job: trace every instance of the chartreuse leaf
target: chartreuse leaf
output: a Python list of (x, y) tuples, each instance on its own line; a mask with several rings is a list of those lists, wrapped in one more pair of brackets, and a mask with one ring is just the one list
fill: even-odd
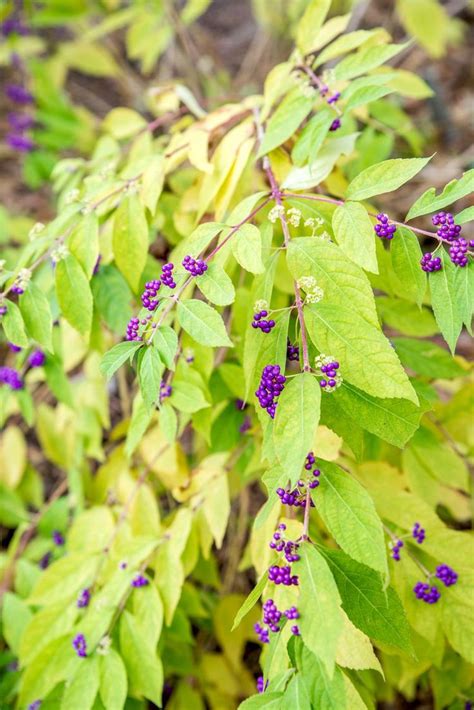
[(310, 338), (321, 353), (334, 356), (340, 363), (341, 376), (355, 386), (376, 397), (399, 398), (407, 399), (417, 404), (418, 399), (392, 347), (383, 334), (353, 312), (342, 306), (335, 308), (330, 304), (319, 303), (319, 304), (305, 308), (305, 320)]
[(384, 535), (381, 521), (375, 509), (372, 499), (365, 489), (349, 474), (345, 472), (336, 465), (328, 462), (320, 461), (322, 474), (318, 491), (318, 511), (339, 546), (353, 558), (374, 569), (386, 577), (388, 572)]
[(267, 123), (265, 134), (258, 155), (259, 158), (279, 146), (292, 136), (309, 113), (314, 102), (313, 96), (305, 96), (300, 87), (296, 87), (282, 101)]
[(333, 675), (338, 640), (343, 629), (343, 621), (341, 611), (341, 600), (335, 581), (327, 563), (314, 546), (307, 541), (300, 545), (299, 552), (300, 559), (293, 566), (294, 573), (299, 577), (300, 594), (298, 605), (300, 616), (298, 623), (303, 641), (322, 663), (329, 675)]
[(455, 279), (457, 296), (458, 308), (464, 324), (472, 336), (472, 324), (474, 312), (474, 264), (471, 258), (466, 267), (458, 268)]
[(132, 298), (132, 293), (125, 279), (115, 266), (111, 265), (100, 266), (99, 272), (95, 275), (91, 282), (91, 288), (94, 299), (94, 306), (111, 330), (121, 335), (125, 330), (127, 323), (132, 316), (132, 310), (131, 306)]
[(344, 620), (344, 624), (343, 631), (340, 637), (336, 657), (337, 664), (346, 668), (359, 670), (370, 669), (378, 670), (383, 676), (383, 672), (379, 661), (375, 653), (369, 638), (356, 627), (352, 623), (346, 614), (342, 612)]
[(137, 292), (142, 272), (146, 263), (148, 248), (148, 226), (144, 209), (136, 194), (130, 194), (124, 198), (115, 213), (112, 243), (114, 256), (117, 266), (126, 279), (133, 291)]
[(99, 688), (99, 658), (96, 654), (91, 657), (83, 659), (78, 665), (74, 674), (66, 686), (61, 703), (61, 710), (68, 710), (79, 707), (84, 710), (90, 710), (92, 707)]
[(346, 258), (341, 248), (331, 242), (318, 238), (297, 238), (290, 241), (287, 252), (287, 261), (289, 269), (296, 280), (304, 276), (312, 276), (316, 278), (317, 283), (323, 290), (325, 299), (329, 302), (336, 304), (343, 304), (352, 309), (378, 329), (379, 325), (372, 288), (369, 281), (361, 268)]
[(117, 344), (103, 356), (100, 366), (100, 369), (103, 375), (108, 379), (110, 379), (117, 369), (129, 359), (144, 343), (137, 341), (126, 341)]
[(162, 704), (163, 668), (154, 648), (150, 647), (140, 628), (135, 617), (127, 611), (123, 611), (121, 616), (120, 625), (120, 645), (121, 655), (126, 666), (131, 694), (151, 700), (159, 708)]
[(31, 281), (19, 300), (19, 304), (24, 323), (30, 336), (49, 351), (52, 351), (52, 315), (48, 299), (40, 288), (35, 283)]
[(447, 184), (439, 195), (436, 195), (436, 188), (430, 188), (421, 195), (415, 202), (410, 209), (406, 217), (407, 221), (419, 216), (440, 210), (474, 191), (474, 168), (465, 172), (461, 178), (453, 180)]
[(8, 300), (7, 310), (6, 314), (2, 316), (1, 320), (5, 334), (7, 340), (20, 347), (28, 347), (28, 338), (25, 330), (23, 318), (19, 308), (14, 302)]
[(17, 656), (19, 655), (19, 648), (21, 639), (25, 630), (33, 615), (27, 604), (16, 594), (10, 592), (6, 592), (3, 598), (2, 615), (2, 633), (8, 645)]
[(427, 281), (425, 272), (420, 267), (420, 261), (422, 257), (422, 251), (418, 240), (414, 233), (407, 228), (398, 226), (397, 231), (391, 245), (391, 253), (393, 270), (399, 281), (404, 292), (408, 298), (414, 300), (417, 304), (421, 306), (426, 290)]
[(167, 530), (164, 542), (158, 548), (153, 565), (157, 573), (156, 582), (164, 603), (166, 624), (170, 624), (180, 597), (184, 578), (184, 572), (181, 557), (190, 533), (192, 514), (190, 509), (182, 507), (178, 511), (171, 525)]
[(337, 207), (333, 216), (332, 225), (336, 239), (341, 248), (350, 259), (363, 268), (374, 273), (378, 272), (373, 225), (365, 209), (360, 203), (349, 201)]
[(318, 54), (312, 67), (317, 67), (324, 63), (341, 55), (356, 49), (373, 36), (377, 30), (360, 30), (344, 34), (333, 41)]
[(379, 296), (376, 300), (377, 310), (383, 323), (405, 335), (417, 337), (426, 337), (436, 335), (439, 330), (431, 310), (425, 307), (420, 307), (413, 303), (401, 299)]
[(99, 226), (97, 216), (93, 211), (82, 218), (81, 220), (71, 233), (66, 243), (69, 250), (77, 260), (90, 280), (99, 255)]
[(351, 417), (353, 421), (363, 428), (395, 446), (402, 448), (413, 435), (417, 429), (425, 407), (419, 407), (406, 399), (383, 399), (374, 397), (358, 389), (345, 381), (335, 395), (335, 399), (342, 409), (347, 417)]
[(455, 216), (455, 224), (463, 225), (464, 224), (474, 220), (474, 206), (470, 206), (462, 210)]
[(457, 272), (458, 268), (451, 261), (447, 252), (442, 251), (440, 255), (442, 260), (442, 267), (439, 271), (430, 273), (429, 280), (432, 306), (435, 317), (442, 334), (453, 354), (462, 328), (462, 316), (458, 305), (457, 290)]
[(442, 593), (440, 602), (441, 606), (441, 624), (451, 646), (470, 663), (474, 663), (474, 650), (472, 642), (472, 630), (474, 622), (474, 605), (472, 601), (474, 597), (474, 581), (472, 570), (466, 566), (462, 569), (456, 568), (459, 575), (458, 583)]
[(35, 585), (27, 602), (37, 605), (50, 605), (72, 596), (91, 582), (99, 561), (97, 555), (92, 555), (88, 553), (71, 553), (50, 565), (40, 577)]
[(261, 694), (251, 696), (242, 702), (239, 706), (239, 710), (259, 710), (264, 707), (267, 710), (281, 710), (282, 705), (281, 705), (284, 695), (282, 692), (266, 692)]
[(100, 657), (99, 663), (100, 679), (100, 684), (99, 693), (103, 704), (107, 710), (122, 710), (126, 701), (127, 691), (127, 678), (125, 666), (119, 654), (113, 649), (109, 649), (108, 653)]
[(55, 280), (57, 297), (62, 314), (72, 327), (82, 334), (86, 334), (91, 330), (93, 304), (91, 291), (88, 280), (80, 264), (74, 256), (68, 255), (57, 263), (55, 269)]
[(383, 64), (407, 47), (409, 43), (404, 44), (376, 45), (363, 48), (358, 52), (350, 55), (338, 63), (334, 70), (334, 76), (336, 80), (349, 80), (361, 75)]
[(208, 264), (208, 270), (196, 280), (196, 284), (204, 296), (213, 303), (219, 306), (223, 306), (230, 305), (235, 299), (235, 290), (232, 281), (221, 266), (213, 262)]
[(301, 166), (308, 161), (313, 163), (328, 133), (334, 117), (333, 111), (328, 108), (323, 109), (310, 119), (300, 134), (292, 150), (292, 160), (296, 166)]
[(306, 372), (297, 375), (286, 383), (284, 390), (279, 397), (273, 431), (273, 438), (276, 454), (289, 479), (294, 484), (301, 474), (306, 455), (311, 448), (319, 422), (320, 414), (321, 389), (315, 376)]
[(318, 546), (318, 550), (325, 558), (335, 578), (342, 601), (343, 609), (354, 624), (369, 637), (408, 652), (412, 651), (409, 629), (401, 603), (395, 591), (390, 587), (385, 591), (379, 574), (366, 566), (352, 559), (344, 552), (331, 550)]
[[(38, 654), (26, 668), (22, 676), (18, 702), (20, 707), (24, 707), (38, 699), (45, 698), (56, 685), (66, 679), (78, 666), (78, 660), (73, 652), (71, 644), (71, 634), (53, 640), (44, 647), (41, 654)], [(57, 707), (61, 707), (58, 703)]]
[(417, 432), (403, 453), (403, 468), (408, 472), (420, 469), (441, 483), (455, 487), (467, 492), (469, 474), (463, 459), (447, 444), (439, 440), (435, 434), (429, 429), (422, 427)]
[(293, 676), (287, 686), (282, 701), (282, 707), (294, 708), (296, 710), (311, 710), (311, 705), (308, 691), (301, 674), (299, 673)]
[(137, 393), (133, 401), (132, 413), (127, 433), (125, 449), (126, 455), (130, 458), (146, 431), (151, 420), (152, 413), (144, 402), (140, 392)]
[(467, 370), (459, 364), (456, 360), (451, 357), (447, 351), (429, 340), (419, 340), (398, 337), (391, 340), (399, 357), (404, 366), (423, 376), (435, 379), (445, 379), (463, 376)]
[(239, 264), (246, 270), (252, 273), (257, 274), (262, 273), (264, 270), (262, 259), (262, 243), (260, 231), (254, 224), (246, 223), (238, 230), (232, 239), (231, 243), (233, 255)]
[(304, 54), (308, 53), (313, 49), (321, 27), (328, 13), (331, 4), (331, 0), (310, 0), (298, 24), (296, 35), (296, 43), (299, 50)]
[(182, 328), (197, 342), (203, 345), (212, 346), (225, 346), (232, 347), (232, 343), (229, 338), (226, 331), (225, 325), (219, 313), (207, 304), (199, 300), (192, 299), (178, 302), (177, 309), (177, 314), (179, 322)]
[(431, 159), (431, 157), (422, 158), (394, 159), (383, 161), (367, 168), (357, 175), (348, 186), (346, 195), (349, 200), (365, 200), (371, 197), (393, 191), (413, 178)]
[(156, 403), (159, 396), (160, 388), (164, 366), (160, 358), (158, 350), (154, 347), (148, 346), (139, 354), (138, 377), (142, 397), (146, 407), (150, 410)]
[(251, 610), (255, 605), (261, 596), (265, 588), (267, 581), (267, 575), (265, 572), (245, 600), (237, 613), (234, 620), (231, 632), (238, 627), (242, 620)]
[(72, 628), (79, 612), (75, 605), (62, 600), (54, 604), (47, 606), (36, 612), (25, 629), (21, 639), (18, 656), (22, 665), (27, 666), (39, 655), (41, 655), (44, 647), (54, 640), (69, 632)]

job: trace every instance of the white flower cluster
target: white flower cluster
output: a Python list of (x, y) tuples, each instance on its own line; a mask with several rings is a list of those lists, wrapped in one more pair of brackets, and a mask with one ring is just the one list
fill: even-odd
[(79, 189), (76, 188), (69, 191), (65, 196), (65, 204), (68, 205), (73, 203), (79, 201), (80, 193)]
[(303, 289), (306, 295), (305, 299), (306, 303), (310, 304), (319, 302), (323, 298), (324, 294), (323, 289), (318, 286), (314, 277), (310, 276), (306, 276), (300, 278), (297, 283), (298, 288)]
[(285, 208), (281, 205), (276, 205), (269, 211), (268, 216), (268, 218), (270, 222), (275, 223), (281, 217), (285, 214)]
[(26, 290), (28, 284), (31, 279), (32, 275), (32, 271), (26, 268), (22, 268), (19, 272), (17, 277), (15, 280), (15, 285), (19, 287), (24, 290)]
[(260, 299), (255, 302), (254, 307), (254, 312), (258, 312), (263, 310), (267, 310), (268, 312), (268, 303), (265, 299)]
[(36, 222), (29, 232), (28, 236), (30, 241), (32, 241), (36, 239), (41, 233), (44, 230), (45, 226), (42, 222)]
[(290, 208), (287, 212), (288, 221), (291, 226), (298, 227), (302, 218), (302, 214), (300, 209), (294, 208)]
[(55, 264), (67, 257), (69, 255), (69, 251), (66, 246), (62, 245), (59, 245), (58, 247), (51, 252), (51, 256), (53, 263), (54, 264)]

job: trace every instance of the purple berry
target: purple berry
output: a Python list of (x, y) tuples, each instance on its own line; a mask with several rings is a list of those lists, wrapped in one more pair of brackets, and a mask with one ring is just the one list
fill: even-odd
[(443, 564), (436, 567), (436, 577), (447, 587), (454, 585), (458, 579), (458, 574), (451, 568), (447, 564)]
[(72, 642), (73, 647), (78, 657), (85, 658), (87, 655), (87, 647), (86, 640), (83, 634), (77, 634), (74, 638)]
[(187, 271), (194, 277), (203, 275), (208, 268), (207, 264), (204, 260), (200, 259), (196, 260), (189, 255), (188, 255), (183, 258), (182, 264), (186, 271)]
[(35, 350), (29, 355), (28, 360), (29, 365), (33, 368), (43, 366), (46, 360), (45, 353), (40, 350)]

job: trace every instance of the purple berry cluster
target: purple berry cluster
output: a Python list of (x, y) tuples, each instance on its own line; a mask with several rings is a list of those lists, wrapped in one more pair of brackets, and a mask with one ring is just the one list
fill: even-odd
[(403, 546), (404, 546), (404, 542), (402, 540), (398, 539), (391, 547), (391, 554), (392, 558), (396, 561), (400, 561), (400, 551)]
[(429, 604), (433, 604), (437, 602), (441, 596), (439, 591), (436, 586), (431, 586), (427, 583), (424, 583), (420, 581), (415, 586), (413, 590), (417, 598)]
[(281, 566), (277, 565), (274, 565), (269, 568), (268, 576), (270, 581), (277, 585), (281, 584), (285, 586), (298, 585), (298, 577), (291, 574), (291, 569), (290, 565), (285, 565)]
[(276, 365), (267, 365), (263, 369), (259, 386), (255, 394), (259, 401), (260, 406), (267, 411), (271, 418), (274, 418), (277, 404), (277, 400), (284, 388), (286, 378), (281, 372), (280, 366)]
[(62, 535), (60, 531), (56, 530), (54, 530), (52, 534), (53, 543), (57, 546), (62, 546), (65, 544), (65, 540), (63, 535)]
[(336, 379), (337, 375), (336, 371), (340, 368), (339, 362), (333, 361), (326, 364), (321, 365), (320, 369), (323, 374), (327, 376), (328, 379), (322, 378), (319, 383), (321, 388), (331, 390), (335, 389), (338, 383)]
[(259, 693), (263, 693), (266, 689), (268, 686), (268, 679), (265, 683), (263, 676), (259, 676), (257, 679), (256, 686), (258, 694)]
[(170, 397), (172, 393), (172, 386), (168, 384), (167, 385), (165, 381), (162, 381), (160, 385), (159, 399), (160, 403), (166, 398)]
[(152, 313), (156, 309), (159, 303), (156, 297), (161, 285), (167, 286), (171, 289), (175, 289), (176, 285), (173, 275), (174, 264), (170, 262), (163, 265), (161, 274), (159, 279), (155, 279), (146, 283), (145, 286), (145, 290), (141, 297), (142, 306)]
[(128, 341), (142, 341), (142, 337), (138, 333), (139, 328), (140, 324), (140, 321), (138, 317), (133, 317), (128, 321), (125, 339)]
[[(312, 490), (318, 487), (320, 484), (319, 478), (321, 473), (320, 469), (316, 467), (314, 468), (316, 460), (313, 452), (309, 452), (306, 458), (304, 469), (309, 472), (312, 470), (312, 476), (307, 480), (302, 479), (298, 480), (293, 490), (281, 488), (275, 490), (283, 505), (299, 507), (306, 507), (307, 495), (307, 488)], [(311, 507), (315, 506), (311, 499)]]
[(443, 564), (436, 567), (436, 577), (447, 587), (454, 585), (458, 579), (458, 574), (451, 568), (447, 564)]
[(299, 361), (299, 346), (297, 345), (293, 345), (288, 339), (287, 344), (287, 359), (290, 361)]
[(8, 309), (5, 303), (2, 303), (0, 306), (0, 317), (6, 315)]
[(329, 131), (333, 132), (337, 130), (341, 127), (341, 119), (338, 117), (332, 121), (332, 122), (330, 126)]
[(195, 259), (189, 255), (188, 255), (183, 258), (182, 264), (186, 271), (187, 271), (193, 276), (199, 276), (204, 274), (208, 267), (206, 262), (201, 259)]
[(327, 104), (330, 105), (334, 105), (337, 103), (341, 96), (341, 93), (337, 91), (333, 94), (327, 99)]
[(11, 342), (8, 342), (7, 344), (11, 352), (17, 353), (21, 351), (23, 349), (19, 346), (18, 346)]
[(418, 522), (415, 522), (412, 531), (412, 535), (415, 540), (420, 544), (422, 544), (426, 536), (426, 533), (424, 528), (422, 528)]
[(135, 588), (140, 588), (149, 585), (149, 581), (146, 577), (141, 574), (137, 574), (134, 578), (131, 583), (131, 586)]
[(434, 257), (431, 252), (426, 252), (423, 256), (420, 261), (420, 263), (422, 270), (428, 273), (438, 271), (442, 269), (442, 263), (440, 257)]
[(461, 226), (454, 223), (454, 218), (452, 214), (448, 212), (441, 211), (432, 217), (432, 221), (433, 225), (438, 227), (436, 234), (443, 240), (451, 242), (457, 239), (461, 231)]
[[(269, 643), (269, 632), (276, 633), (280, 631), (279, 623), (282, 616), (284, 616), (289, 620), (295, 620), (299, 618), (299, 614), (296, 607), (292, 607), (283, 612), (279, 611), (276, 605), (272, 599), (268, 599), (263, 605), (263, 617), (262, 624), (257, 622), (254, 626), (254, 629), (258, 636), (261, 643)], [(293, 625), (290, 629), (294, 635), (299, 635), (299, 629), (297, 625)]]
[(460, 237), (452, 242), (449, 250), (449, 254), (451, 262), (457, 266), (463, 268), (467, 266), (468, 262), (468, 258), (467, 254), (468, 248), (468, 243), (464, 238)]
[(384, 238), (390, 240), (392, 239), (397, 228), (395, 224), (390, 223), (388, 215), (384, 213), (379, 213), (377, 216), (378, 223), (374, 225), (374, 231), (380, 238)]
[(78, 608), (84, 608), (88, 606), (90, 602), (91, 597), (91, 593), (89, 588), (86, 588), (82, 589), (77, 599), (77, 600), (76, 604)]
[(23, 389), (24, 385), (23, 381), (19, 373), (14, 369), (3, 365), (0, 369), (0, 384), (5, 384), (13, 390), (19, 390)]
[[(33, 141), (27, 132), (34, 125), (34, 118), (29, 114), (17, 111), (8, 114), (8, 120), (10, 131), (6, 137), (6, 141), (10, 148), (16, 151), (23, 153), (31, 152), (35, 146)], [(6, 86), (5, 93), (8, 99), (14, 104), (20, 107), (24, 108), (30, 105), (34, 104), (34, 96), (21, 84), (10, 84)], [(8, 18), (6, 22), (11, 22), (19, 26), (20, 19), (12, 19)], [(21, 62), (18, 56), (17, 62)]]
[(255, 313), (253, 317), (252, 326), (255, 329), (260, 329), (264, 333), (270, 333), (276, 324), (274, 320), (265, 320), (268, 314), (268, 310), (262, 310)]
[(40, 350), (34, 350), (28, 357), (28, 362), (31, 368), (39, 367), (43, 366), (46, 360), (46, 356), (44, 352)]
[(72, 642), (73, 647), (78, 657), (85, 658), (87, 655), (87, 645), (86, 640), (83, 634), (77, 634), (74, 638)]
[(28, 710), (38, 710), (40, 707), (42, 703), (43, 702), (39, 699), (37, 700), (36, 700), (28, 706)]

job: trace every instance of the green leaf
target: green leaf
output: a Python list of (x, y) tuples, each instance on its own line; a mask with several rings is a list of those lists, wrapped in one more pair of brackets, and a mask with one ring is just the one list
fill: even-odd
[(151, 648), (141, 632), (135, 617), (127, 611), (123, 611), (121, 616), (120, 627), (120, 644), (121, 654), (127, 670), (131, 694), (146, 698), (161, 707), (162, 703), (163, 671), (161, 661), (157, 656), (154, 648)]
[(140, 442), (146, 431), (151, 420), (152, 413), (144, 402), (140, 391), (138, 391), (133, 401), (132, 413), (126, 439), (125, 452), (128, 458), (130, 458)]
[(474, 220), (474, 206), (466, 208), (460, 212), (455, 216), (455, 224), (463, 225), (464, 224)]
[(286, 688), (282, 701), (282, 708), (286, 707), (296, 710), (311, 710), (312, 707), (306, 685), (300, 673), (298, 673), (291, 679)]
[(342, 80), (349, 80), (361, 75), (383, 64), (407, 47), (409, 43), (399, 44), (395, 44), (370, 46), (366, 48), (362, 48), (359, 52), (350, 55), (338, 63), (334, 69), (334, 76), (337, 81)]
[(234, 631), (240, 624), (243, 618), (250, 612), (262, 595), (267, 583), (267, 575), (265, 572), (245, 600), (239, 609), (235, 617), (231, 631)]
[(117, 369), (129, 359), (139, 348), (143, 346), (143, 342), (133, 341), (126, 341), (117, 344), (103, 356), (100, 366), (100, 369), (103, 375), (108, 379), (110, 379)]
[(162, 361), (168, 369), (174, 370), (174, 362), (178, 347), (178, 337), (175, 331), (169, 326), (162, 325), (153, 333), (153, 344), (157, 349)]
[(28, 514), (24, 505), (20, 497), (16, 492), (9, 489), (2, 483), (0, 483), (0, 523), (8, 527), (15, 527), (28, 519)]
[(375, 247), (375, 241), (373, 225), (364, 207), (356, 202), (347, 202), (343, 205), (338, 206), (334, 213), (332, 223), (336, 239), (342, 249), (351, 260), (363, 268), (374, 273), (378, 273), (378, 268)]
[(448, 183), (439, 195), (436, 195), (436, 188), (430, 188), (419, 197), (412, 206), (407, 214), (406, 219), (408, 221), (416, 217), (440, 210), (474, 191), (474, 168), (465, 172), (461, 178), (455, 179)]
[(256, 226), (250, 223), (246, 223), (240, 228), (232, 238), (231, 242), (233, 255), (239, 264), (246, 270), (252, 273), (257, 274), (262, 273), (264, 270), (262, 259), (262, 243), (260, 231)]
[(158, 200), (161, 194), (163, 188), (165, 173), (165, 167), (164, 169), (165, 160), (163, 155), (152, 155), (143, 173), (141, 183), (141, 198), (143, 203), (150, 211), (153, 216), (156, 210)]
[(10, 342), (20, 347), (28, 347), (28, 338), (26, 333), (22, 316), (20, 310), (16, 304), (9, 300), (7, 303), (7, 312), (1, 319), (6, 338)]
[(329, 176), (341, 155), (349, 155), (353, 153), (356, 140), (359, 134), (357, 133), (352, 133), (338, 137), (334, 137), (329, 140), (323, 145), (314, 161), (302, 167), (295, 167), (290, 170), (286, 176), (281, 186), (282, 188), (290, 190), (301, 190), (310, 188), (318, 185), (325, 180)]
[(474, 582), (471, 569), (465, 568), (460, 571), (458, 583), (442, 594), (440, 602), (441, 610), (441, 621), (443, 629), (450, 644), (459, 653), (470, 663), (474, 663), (474, 651), (472, 641), (472, 630), (474, 622), (474, 606), (472, 602), (474, 591)]
[(314, 68), (319, 66), (324, 63), (341, 55), (356, 49), (373, 36), (378, 30), (358, 30), (356, 31), (346, 33), (336, 39), (323, 49), (317, 56), (313, 65)]
[(404, 399), (382, 399), (371, 396), (346, 382), (345, 381), (334, 397), (345, 413), (352, 418), (354, 422), (368, 431), (402, 449), (418, 428), (424, 409)]
[(99, 688), (99, 660), (97, 656), (85, 659), (76, 667), (78, 668), (65, 688), (61, 703), (61, 710), (68, 710), (79, 707), (83, 710), (89, 710), (93, 707), (95, 698)]
[(298, 24), (296, 36), (296, 43), (299, 50), (304, 54), (308, 53), (313, 49), (321, 27), (328, 13), (331, 4), (331, 0), (310, 0)]
[(300, 166), (307, 162), (313, 163), (329, 131), (330, 126), (334, 118), (333, 111), (328, 108), (320, 111), (308, 121), (298, 137), (292, 151), (292, 160), (295, 165)]
[(81, 219), (81, 220), (71, 233), (66, 242), (68, 248), (71, 253), (78, 261), (89, 279), (91, 278), (95, 266), (99, 255), (99, 225), (97, 215), (92, 212)]
[(273, 435), (273, 439), (276, 453), (281, 465), (284, 469), (292, 483), (296, 482), (300, 476), (307, 455), (312, 446), (317, 428), (319, 423), (320, 413), (321, 389), (315, 376), (306, 372), (297, 375), (286, 383), (285, 387), (278, 399)]
[(177, 410), (187, 413), (193, 413), (210, 406), (210, 402), (208, 402), (201, 388), (196, 385), (189, 382), (179, 382), (177, 381), (173, 383), (173, 388), (170, 402)]
[(93, 304), (91, 291), (88, 280), (81, 266), (74, 256), (68, 255), (57, 263), (55, 269), (55, 280), (57, 297), (62, 314), (72, 327), (82, 334), (88, 334), (91, 328)]
[(414, 233), (407, 228), (398, 226), (397, 231), (391, 245), (391, 254), (393, 270), (398, 279), (405, 294), (419, 305), (422, 303), (426, 290), (427, 279), (425, 273), (420, 267), (420, 261), (422, 257), (422, 251), (418, 240)]
[(433, 336), (438, 334), (438, 327), (431, 310), (426, 307), (419, 307), (414, 303), (395, 298), (381, 296), (376, 299), (377, 310), (384, 325), (386, 325), (402, 334), (420, 338), (421, 337)]
[(340, 547), (353, 558), (381, 573), (385, 578), (388, 574), (387, 559), (382, 522), (377, 514), (371, 497), (359, 483), (347, 473), (334, 464), (321, 461), (322, 474), (317, 498), (318, 504), (318, 510), (326, 525)]
[(305, 320), (310, 338), (322, 354), (334, 356), (340, 363), (340, 373), (347, 381), (375, 397), (408, 399), (417, 405), (418, 399), (391, 345), (382, 333), (353, 312), (341, 306), (336, 309), (330, 304), (319, 304), (305, 308)]
[(254, 695), (248, 698), (240, 704), (238, 710), (259, 710), (264, 707), (267, 710), (281, 710), (282, 706), (281, 703), (284, 696), (282, 692), (265, 692), (265, 693)]
[(166, 624), (170, 624), (179, 601), (184, 580), (184, 571), (181, 557), (190, 534), (193, 514), (189, 508), (181, 507), (174, 518), (172, 524), (167, 530), (167, 538), (158, 548), (154, 565), (158, 572), (155, 580), (164, 603)]
[(455, 266), (451, 261), (447, 252), (442, 251), (440, 255), (442, 259), (442, 267), (439, 271), (430, 273), (429, 280), (432, 306), (435, 317), (441, 332), (452, 353), (454, 353), (457, 341), (462, 328), (462, 317), (458, 306), (457, 291), (457, 271), (459, 267)]
[(342, 551), (329, 550), (318, 546), (318, 550), (325, 557), (334, 576), (342, 599), (342, 606), (348, 616), (357, 627), (371, 638), (408, 652), (412, 650), (409, 628), (401, 603), (395, 591), (390, 586), (385, 592), (379, 574), (367, 567), (352, 559)]
[[(196, 280), (196, 284), (204, 296), (213, 303), (219, 306), (224, 306), (229, 305), (235, 301), (235, 290), (232, 281), (221, 266), (212, 262), (208, 264), (208, 268), (206, 272)], [(234, 238), (239, 238), (236, 234)]]
[(223, 346), (232, 347), (232, 343), (229, 338), (226, 331), (225, 325), (219, 313), (207, 304), (198, 300), (192, 299), (178, 302), (177, 309), (177, 314), (179, 323), (184, 330), (197, 342), (203, 345), (212, 346)]
[(353, 310), (375, 327), (379, 328), (379, 322), (375, 306), (375, 302), (370, 282), (360, 267), (347, 259), (340, 248), (331, 242), (318, 238), (297, 238), (290, 241), (287, 252), (287, 261), (289, 269), (296, 280), (304, 276), (315, 276), (318, 285), (323, 289), (325, 299), (336, 307), (341, 304)]
[(403, 467), (409, 474), (412, 470), (416, 476), (417, 469), (443, 484), (468, 492), (468, 470), (462, 458), (445, 443), (439, 440), (435, 434), (426, 428), (422, 427), (418, 431), (402, 455)]
[(340, 611), (341, 599), (332, 574), (325, 560), (319, 553), (307, 540), (300, 546), (299, 553), (300, 558), (293, 566), (294, 573), (299, 576), (300, 594), (298, 602), (298, 608), (300, 615), (298, 622), (302, 638), (305, 644), (321, 661), (330, 676), (334, 671), (336, 651), (339, 637), (343, 629), (343, 618)]
[(125, 666), (119, 654), (113, 649), (109, 649), (108, 653), (100, 657), (99, 663), (100, 677), (100, 686), (99, 693), (106, 710), (122, 710), (125, 704), (127, 693), (127, 679)]
[(351, 200), (365, 200), (371, 197), (393, 191), (413, 178), (431, 159), (431, 157), (424, 158), (392, 159), (370, 166), (357, 175), (348, 186), (346, 194), (347, 198)]
[(466, 374), (466, 370), (442, 348), (431, 341), (417, 340), (406, 338), (393, 338), (392, 342), (399, 357), (404, 366), (423, 376), (435, 379), (453, 378), (462, 376)]
[(266, 127), (265, 135), (257, 157), (261, 157), (282, 144), (292, 136), (309, 113), (314, 103), (314, 97), (305, 96), (301, 88), (297, 87), (286, 96), (268, 121)]
[(35, 283), (31, 281), (24, 293), (20, 297), (19, 304), (24, 323), (30, 336), (41, 345), (51, 352), (53, 348), (52, 343), (52, 316), (50, 306), (48, 300), (42, 291)]
[(26, 667), (30, 665), (32, 661), (43, 653), (43, 649), (52, 641), (70, 632), (72, 629), (78, 613), (77, 607), (69, 602), (68, 606), (64, 601), (59, 601), (36, 612), (25, 630), (21, 640), (19, 652), (19, 658), (22, 665)]
[(349, 706), (346, 703), (346, 695), (344, 685), (344, 675), (340, 669), (336, 667), (333, 674), (329, 675), (318, 657), (307, 648), (306, 644), (300, 643), (296, 650), (296, 663), (301, 675), (311, 701), (311, 708), (316, 708), (319, 710), (349, 710)]
[(125, 196), (115, 213), (112, 242), (115, 261), (119, 269), (126, 279), (133, 291), (137, 292), (139, 286), (141, 275), (145, 267), (148, 250), (148, 226), (144, 210), (136, 194)]
[(474, 264), (471, 258), (466, 266), (458, 268), (455, 278), (456, 284), (457, 301), (459, 312), (468, 331), (472, 336), (472, 323), (474, 311)]
[(166, 403), (161, 403), (159, 419), (160, 428), (165, 438), (169, 443), (173, 443), (176, 437), (178, 425), (177, 416), (175, 411), (171, 405)]
[(365, 106), (372, 102), (377, 100), (393, 92), (392, 88), (388, 86), (372, 85), (370, 86), (361, 87), (352, 93), (345, 106), (345, 110), (349, 111), (360, 106)]
[(141, 351), (142, 357), (139, 356), (138, 377), (142, 396), (146, 407), (151, 410), (158, 400), (164, 367), (157, 349), (150, 345)]
[(93, 278), (91, 282), (91, 287), (94, 299), (94, 304), (97, 310), (109, 328), (114, 332), (122, 335), (126, 328), (128, 322), (133, 314), (131, 306), (132, 297), (132, 293), (125, 279), (119, 271), (112, 265), (101, 266), (99, 271)]

